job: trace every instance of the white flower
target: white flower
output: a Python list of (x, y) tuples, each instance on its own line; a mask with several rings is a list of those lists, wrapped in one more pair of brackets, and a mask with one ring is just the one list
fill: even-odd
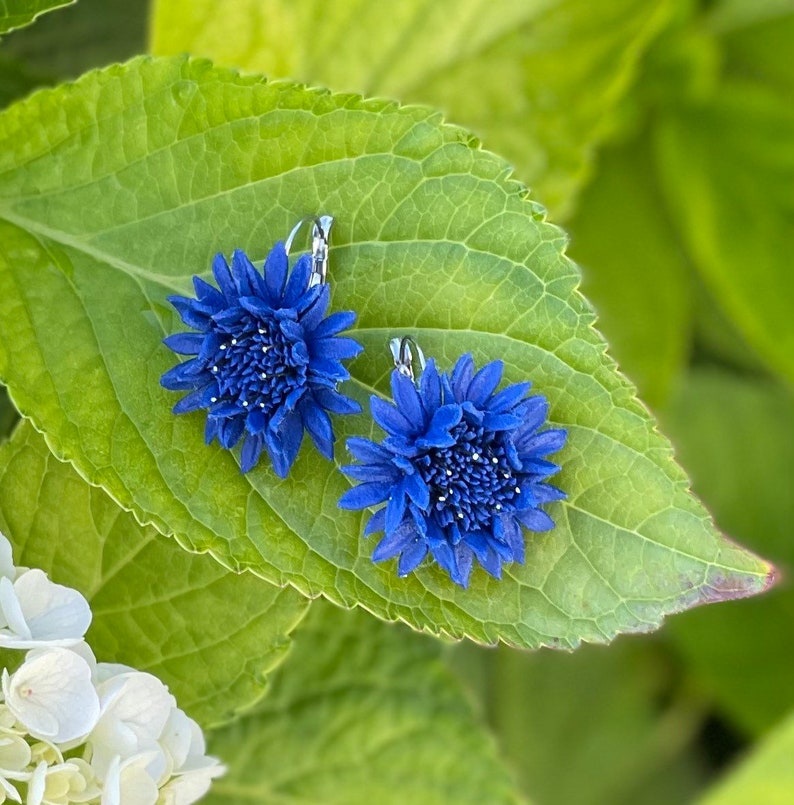
[(24, 572), (14, 581), (5, 576), (0, 577), (0, 647), (23, 649), (53, 646), (68, 646), (81, 641), (91, 622), (91, 610), (85, 598), (76, 590), (53, 583), (40, 569), (32, 569)]
[(91, 676), (91, 668), (84, 658), (65, 648), (49, 648), (28, 652), (23, 664), (11, 675), (3, 668), (2, 687), (8, 708), (33, 737), (59, 744), (67, 743), (88, 734), (96, 724), (100, 713), (99, 700)]
[(0, 736), (0, 802), (10, 799), (15, 802), (21, 802), (21, 798), (15, 786), (11, 782), (26, 782), (31, 775), (25, 771), (31, 759), (31, 750), (27, 743), (21, 736), (9, 731), (4, 730)]
[(123, 665), (109, 669), (100, 663), (97, 668), (97, 676), (100, 680), (109, 671), (115, 674), (104, 679), (98, 686), (101, 705), (101, 716), (88, 738), (92, 751), (91, 763), (100, 779), (106, 780), (114, 759), (118, 756), (123, 770), (128, 759), (145, 754), (148, 758), (145, 769), (156, 784), (166, 774), (168, 762), (164, 752), (158, 742), (176, 702), (164, 684), (151, 674), (126, 669)]
[(206, 755), (206, 747), (203, 734), (198, 724), (179, 709), (173, 709), (161, 739), (161, 743), (171, 762), (170, 774), (175, 776), (162, 787), (158, 802), (162, 805), (188, 805), (200, 799), (210, 788), (212, 779), (225, 773), (226, 768), (214, 758)]
[(100, 794), (100, 788), (96, 783), (92, 769), (83, 759), (73, 758), (61, 763), (48, 766), (46, 762), (40, 762), (34, 771), (28, 786), (28, 793), (26, 805), (67, 805), (95, 800)]
[(124, 761), (117, 755), (111, 759), (107, 769), (107, 773), (102, 794), (101, 805), (155, 805), (158, 798), (158, 789), (157, 785), (148, 772), (147, 768), (153, 760), (152, 753), (142, 753), (128, 758)]

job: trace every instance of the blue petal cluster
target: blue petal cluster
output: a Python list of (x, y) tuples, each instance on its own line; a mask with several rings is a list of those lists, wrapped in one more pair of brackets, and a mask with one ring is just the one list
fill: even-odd
[(401, 577), (413, 571), (428, 554), (447, 571), (455, 583), (467, 587), (474, 559), (491, 575), (500, 579), (502, 562), (525, 562), (523, 527), (535, 532), (552, 529), (555, 523), (539, 506), (566, 497), (562, 491), (545, 481), (560, 468), (545, 457), (561, 449), (567, 436), (565, 429), (542, 429), (548, 414), (548, 401), (541, 395), (526, 397), (531, 383), (513, 384), (496, 393), (504, 369), (501, 360), (490, 363), (477, 372), (470, 354), (460, 357), (451, 375), (440, 374), (431, 359), (422, 373), (418, 389), (412, 380), (395, 370), (390, 378), (395, 406), (373, 396), (370, 403), (374, 419), (388, 434), (381, 444), (362, 438), (349, 438), (346, 446), (360, 463), (342, 468), (344, 472), (361, 483), (341, 496), (341, 508), (360, 509), (387, 503), (371, 516), (364, 535), (386, 532), (373, 552), (374, 562), (399, 556), (398, 572)]
[(244, 435), (240, 468), (246, 473), (255, 466), (264, 448), (270, 454), (276, 474), (285, 478), (297, 455), (306, 429), (322, 455), (333, 458), (334, 433), (328, 413), (347, 414), (360, 412), (360, 405), (335, 390), (350, 375), (340, 361), (355, 357), (363, 348), (351, 338), (337, 336), (355, 322), (354, 312), (336, 312), (326, 317), (330, 288), (323, 283), (309, 287), (312, 266), (310, 255), (301, 256), (290, 271), (284, 244), (277, 243), (267, 257), (262, 275), (242, 250), (235, 251), (230, 266), (220, 253), (212, 262), (217, 288), (194, 276), (193, 281), (197, 298), (168, 297), (186, 325), (198, 332), (174, 334), (163, 341), (175, 353), (194, 356), (163, 374), (161, 384), (169, 390), (191, 391), (172, 408), (176, 414), (207, 408), (205, 438), (208, 445), (215, 437), (224, 448), (233, 448)]

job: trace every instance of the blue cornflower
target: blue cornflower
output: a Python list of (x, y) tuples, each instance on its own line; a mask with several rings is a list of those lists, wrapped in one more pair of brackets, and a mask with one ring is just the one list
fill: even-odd
[(241, 470), (246, 473), (255, 466), (264, 447), (269, 452), (276, 474), (285, 478), (299, 451), (305, 428), (322, 455), (332, 459), (334, 438), (329, 412), (340, 414), (359, 413), (360, 405), (337, 391), (337, 385), (350, 377), (341, 361), (355, 357), (363, 348), (351, 338), (336, 336), (355, 322), (354, 312), (336, 312), (326, 317), (330, 292), (327, 284), (310, 285), (313, 261), (309, 255), (300, 256), (290, 272), (285, 246), (279, 241), (267, 256), (261, 275), (243, 251), (235, 250), (230, 267), (220, 253), (212, 263), (218, 289), (198, 277), (193, 278), (197, 299), (175, 296), (168, 297), (186, 325), (199, 332), (170, 335), (163, 342), (176, 353), (195, 356), (164, 373), (160, 382), (166, 389), (191, 391), (172, 408), (176, 414), (207, 408), (205, 439), (208, 445), (215, 437), (224, 448), (230, 449), (245, 435), (241, 453)]
[(548, 401), (541, 395), (526, 397), (531, 383), (513, 384), (496, 393), (504, 369), (501, 361), (490, 362), (475, 374), (473, 358), (467, 354), (459, 359), (451, 375), (439, 374), (433, 360), (429, 360), (417, 386), (396, 368), (390, 377), (395, 406), (374, 396), (370, 399), (373, 418), (388, 434), (381, 444), (362, 438), (348, 438), (347, 448), (362, 463), (341, 468), (344, 472), (361, 483), (340, 498), (341, 508), (360, 509), (387, 503), (369, 518), (364, 535), (386, 532), (373, 552), (373, 562), (399, 556), (398, 573), (402, 577), (414, 570), (429, 553), (457, 584), (467, 587), (474, 558), (493, 576), (500, 579), (502, 562), (525, 562), (523, 527), (536, 532), (554, 528), (554, 522), (540, 505), (565, 498), (565, 493), (545, 481), (561, 468), (545, 458), (563, 447), (567, 434), (563, 429), (541, 429), (548, 415)]

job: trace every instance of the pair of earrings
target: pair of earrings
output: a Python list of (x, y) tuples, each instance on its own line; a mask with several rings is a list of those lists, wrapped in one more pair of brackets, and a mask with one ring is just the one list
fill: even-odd
[[(502, 562), (525, 562), (523, 530), (548, 531), (555, 523), (540, 506), (566, 497), (547, 480), (561, 468), (546, 458), (563, 447), (567, 433), (560, 429), (544, 429), (549, 405), (542, 395), (527, 396), (531, 383), (518, 383), (497, 391), (502, 378), (503, 362), (493, 361), (476, 372), (471, 354), (462, 355), (450, 373), (439, 372), (433, 359), (427, 360), (414, 340), (406, 336), (389, 342), (395, 367), (391, 376), (393, 405), (374, 395), (371, 399), (371, 415), (387, 435), (380, 444), (364, 438), (349, 438), (346, 446), (359, 463), (340, 468), (358, 483), (338, 501), (341, 508), (358, 510), (383, 505), (370, 518), (363, 534), (385, 533), (373, 552), (374, 562), (398, 557), (398, 575), (408, 575), (429, 555), (461, 586), (467, 587), (474, 559), (491, 575), (500, 579)], [(164, 343), (175, 352), (192, 357), (166, 372), (160, 381), (166, 389), (190, 392), (173, 407), (176, 414), (207, 408), (205, 441), (216, 439), (228, 450), (242, 440), (241, 470), (248, 473), (266, 450), (279, 477), (286, 477), (297, 455), (306, 431), (322, 455), (332, 460), (334, 437), (330, 415), (360, 413), (360, 405), (337, 390), (350, 376), (343, 363), (362, 352), (360, 343), (339, 334), (353, 326), (354, 312), (327, 313), (330, 297), (327, 275), (329, 237), (333, 218), (323, 216), (299, 221), (284, 243), (278, 242), (268, 254), (261, 274), (242, 250), (234, 251), (230, 265), (218, 254), (212, 264), (217, 287), (194, 276), (196, 298), (168, 297), (186, 325), (198, 332), (171, 334)], [(305, 222), (312, 222), (312, 250), (289, 267), (288, 254), (298, 232)]]

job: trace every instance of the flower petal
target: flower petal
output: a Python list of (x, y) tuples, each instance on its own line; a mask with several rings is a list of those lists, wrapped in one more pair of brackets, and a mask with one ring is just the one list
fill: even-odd
[(250, 260), (243, 250), (237, 249), (233, 252), (231, 271), (239, 296), (254, 296), (258, 294), (258, 273)]
[(65, 648), (49, 648), (28, 653), (22, 665), (10, 676), (3, 670), (3, 690), (6, 704), (16, 718), (33, 737), (55, 743), (65, 743), (87, 735), (94, 727), (100, 715), (100, 703), (92, 678), (92, 669), (83, 657)]
[(332, 389), (320, 388), (314, 392), (314, 396), (316, 403), (332, 413), (343, 415), (347, 415), (361, 413), (361, 407), (358, 402)]
[(198, 355), (201, 351), (206, 335), (199, 333), (175, 333), (163, 339), (163, 343), (170, 349), (178, 354), (193, 355)]
[(422, 562), (428, 551), (428, 546), (426, 541), (420, 538), (416, 538), (404, 548), (398, 563), (398, 576), (404, 577), (414, 570)]
[(312, 358), (317, 357), (327, 359), (352, 359), (358, 355), (363, 351), (363, 347), (358, 342), (351, 338), (338, 336), (333, 337), (317, 339), (311, 341), (309, 347)]
[(264, 276), (266, 285), (271, 297), (271, 301), (275, 305), (280, 305), (286, 281), (288, 269), (288, 260), (283, 242), (277, 242), (266, 257), (264, 268)]
[(376, 562), (384, 561), (394, 557), (404, 551), (417, 541), (421, 543), (421, 540), (417, 540), (417, 536), (412, 524), (410, 521), (406, 521), (396, 530), (382, 539), (375, 548), (372, 555), (372, 560)]
[(413, 432), (413, 425), (396, 407), (373, 395), (370, 399), (370, 404), (372, 415), (376, 423), (389, 433), (402, 436)]
[(253, 434), (249, 432), (246, 435), (241, 452), (241, 471), (245, 473), (249, 472), (257, 463), (261, 454), (264, 444), (263, 437), (259, 434)]
[(329, 459), (333, 459), (333, 446), (335, 439), (331, 421), (326, 412), (316, 405), (309, 403), (301, 406), (301, 412), (302, 422), (320, 453)]
[(532, 384), (527, 381), (522, 383), (514, 384), (507, 387), (498, 393), (488, 402), (487, 409), (494, 413), (503, 413), (510, 410), (511, 408), (523, 399), (530, 389)]
[(223, 254), (219, 253), (213, 258), (212, 268), (213, 274), (218, 285), (226, 300), (227, 304), (235, 300), (238, 295), (236, 287), (229, 267)]
[(468, 388), (473, 376), (474, 370), (474, 362), (471, 354), (468, 353), (461, 356), (458, 360), (453, 370), (450, 380), (450, 386), (456, 402), (461, 402), (466, 399)]
[(421, 449), (425, 449), (449, 447), (456, 443), (456, 438), (450, 434), (450, 430), (461, 421), (462, 411), (460, 405), (452, 404), (440, 407), (435, 413), (425, 434), (416, 440), (416, 446)]
[[(333, 336), (352, 327), (356, 319), (356, 313), (351, 311), (339, 311), (333, 313), (315, 326), (313, 337), (318, 338)], [(304, 328), (308, 326), (305, 319), (303, 319)]]
[(391, 483), (375, 482), (368, 482), (352, 488), (346, 491), (341, 497), (338, 503), (339, 507), (344, 509), (357, 510), (366, 508), (381, 503), (389, 498), (392, 487)]
[(308, 284), (312, 269), (312, 260), (309, 254), (304, 254), (294, 263), (287, 282), (282, 302), (284, 307), (295, 307), (300, 297), (308, 288)]
[(425, 426), (425, 413), (414, 381), (395, 369), (391, 374), (391, 386), (393, 398), (397, 408), (400, 412), (411, 424), (413, 432), (418, 432)]
[(515, 513), (517, 517), (524, 526), (530, 530), (536, 532), (541, 532), (548, 531), (554, 528), (555, 524), (553, 520), (547, 513), (540, 509), (534, 508)]
[(436, 367), (435, 360), (431, 358), (427, 362), (426, 366), (420, 377), (420, 395), (425, 411), (430, 418), (435, 412), (442, 405), (442, 389), (438, 371)]
[(470, 383), (466, 395), (467, 399), (482, 407), (494, 391), (501, 381), (504, 366), (502, 360), (495, 360), (481, 368), (473, 378)]

